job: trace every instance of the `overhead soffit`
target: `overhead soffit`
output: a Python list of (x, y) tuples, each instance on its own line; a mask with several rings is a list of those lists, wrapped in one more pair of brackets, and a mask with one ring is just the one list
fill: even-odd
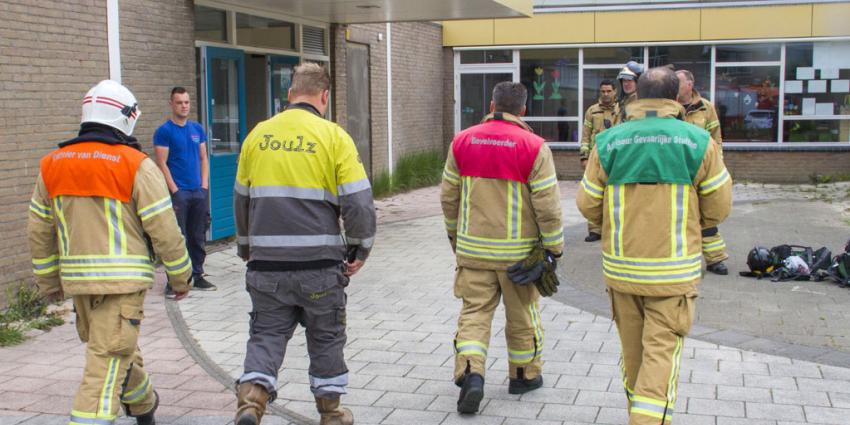
[(336, 0), (245, 0), (237, 2), (226, 1), (247, 8), (273, 12), (320, 22), (348, 24), (363, 23), (416, 21), (437, 21), (463, 19), (504, 18), (531, 16), (533, 8), (533, 0)]

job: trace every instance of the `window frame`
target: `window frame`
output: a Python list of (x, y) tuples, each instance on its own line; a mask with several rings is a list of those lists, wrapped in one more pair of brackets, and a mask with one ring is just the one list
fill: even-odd
[[(850, 141), (832, 142), (807, 141), (803, 142), (784, 142), (784, 129), (786, 121), (813, 120), (850, 120), (850, 115), (816, 116), (785, 116), (784, 110), (785, 98), (786, 49), (788, 43), (813, 42), (850, 42), (850, 36), (837, 37), (764, 39), (708, 40), (641, 43), (637, 45), (645, 50), (643, 64), (649, 63), (649, 48), (656, 46), (702, 45), (711, 47), (709, 93), (700, 93), (713, 102), (715, 101), (717, 68), (741, 66), (779, 66), (779, 96), (778, 103), (776, 140), (768, 142), (732, 142), (724, 143), (724, 147), (735, 149), (792, 148), (821, 148), (850, 147)], [(513, 82), (519, 82), (519, 50), (575, 48), (579, 48), (578, 99), (578, 115), (566, 117), (525, 117), (528, 122), (547, 122), (553, 121), (583, 122), (584, 111), (589, 105), (584, 105), (584, 70), (589, 69), (606, 69), (621, 68), (625, 64), (584, 64), (584, 50), (599, 47), (636, 47), (634, 43), (580, 43), (574, 44), (518, 45), (503, 45), (454, 47), (454, 104), (455, 116), (454, 129), (456, 133), (460, 131), (460, 74), (465, 73), (502, 72), (512, 67), (514, 71)], [(775, 61), (733, 62), (717, 62), (717, 47), (731, 44), (780, 44), (780, 59)], [(513, 49), (513, 62), (508, 64), (460, 64), (460, 52), (470, 50), (491, 50), (494, 49)], [(580, 142), (563, 142), (551, 141), (549, 146), (577, 148)]]

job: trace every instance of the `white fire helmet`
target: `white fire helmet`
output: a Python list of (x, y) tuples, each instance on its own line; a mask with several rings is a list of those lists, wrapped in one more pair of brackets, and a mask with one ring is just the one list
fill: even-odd
[(116, 129), (128, 136), (132, 135), (134, 127), (141, 113), (135, 96), (124, 86), (112, 80), (103, 80), (87, 92), (83, 100), (81, 123), (99, 123)]

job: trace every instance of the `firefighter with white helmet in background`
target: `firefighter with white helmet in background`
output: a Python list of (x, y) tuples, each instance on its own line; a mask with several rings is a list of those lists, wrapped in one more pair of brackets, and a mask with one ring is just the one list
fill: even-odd
[(637, 91), (637, 81), (644, 70), (644, 66), (634, 61), (629, 61), (621, 70), (617, 77), (617, 79), (620, 85), (617, 103), (618, 110), (614, 125), (627, 121), (627, 114), (626, 107), (638, 98)]
[(153, 160), (148, 158), (131, 134), (140, 114), (135, 96), (119, 83), (106, 79), (93, 87), (83, 99), (81, 124), (78, 137), (59, 144), (59, 148), (42, 158), (29, 213), (28, 234), (34, 272), (40, 293), (52, 301), (62, 300), (66, 294), (72, 296), (76, 313), (76, 326), (81, 340), (86, 342), (86, 366), (71, 410), (70, 424), (113, 424), (121, 407), (141, 425), (155, 424), (154, 413), (160, 401), (144, 368), (138, 342), (144, 299), (154, 280), (154, 253), (161, 258), (178, 299), (186, 295), (191, 274), (191, 263), (171, 205), (171, 200), (163, 177)]

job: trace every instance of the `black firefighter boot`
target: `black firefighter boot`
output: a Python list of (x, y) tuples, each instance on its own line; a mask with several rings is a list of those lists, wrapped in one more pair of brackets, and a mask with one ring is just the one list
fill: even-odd
[[(158, 407), (159, 403), (159, 398), (158, 394), (154, 389), (153, 394), (154, 392), (155, 402), (153, 408), (148, 412), (141, 415), (135, 416), (136, 421), (137, 425), (155, 425), (156, 423), (154, 414)], [(129, 411), (129, 409), (126, 410)]]
[(264, 386), (250, 382), (245, 382), (237, 385), (238, 402), (235, 420), (235, 425), (259, 425), (271, 395)]
[(340, 402), (339, 398), (333, 399), (315, 398), (317, 409), (321, 416), (320, 419), (320, 425), (353, 425), (354, 421), (352, 412), (346, 408), (340, 407)]
[(541, 387), (543, 383), (542, 374), (532, 379), (525, 379), (524, 368), (517, 368), (517, 379), (513, 378), (509, 379), (509, 387), (508, 392), (511, 394), (523, 394), (537, 389)]
[(469, 373), (464, 376), (461, 383), (461, 389), (459, 398), (457, 404), (457, 412), (465, 414), (473, 414), (478, 411), (480, 403), (483, 398), (484, 392), (484, 379), (480, 374), (474, 373)]
[(722, 261), (709, 265), (706, 266), (706, 270), (712, 273), (720, 275), (728, 275), (728, 268)]

